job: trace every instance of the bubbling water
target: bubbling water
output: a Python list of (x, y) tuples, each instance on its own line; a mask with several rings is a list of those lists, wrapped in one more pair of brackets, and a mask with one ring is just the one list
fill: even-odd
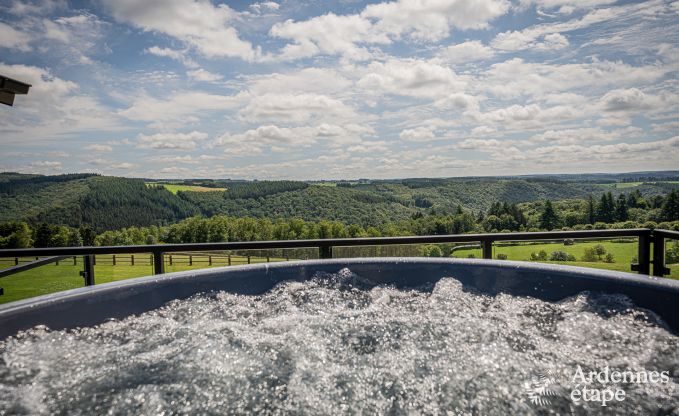
[[(635, 307), (625, 296), (583, 293), (556, 303), (502, 294), (491, 296), (465, 288), (455, 279), (445, 277), (432, 286), (405, 290), (375, 285), (344, 269), (335, 275), (322, 274), (307, 282), (283, 282), (261, 296), (246, 296), (222, 292), (197, 295), (189, 299), (173, 301), (158, 310), (88, 328), (54, 331), (38, 327), (0, 342), (0, 414), (377, 414), (617, 414), (676, 414), (678, 407), (679, 341), (652, 312)], [(605, 368), (636, 371), (669, 371), (669, 382), (624, 384), (626, 400), (607, 403), (572, 401), (570, 377), (578, 366), (587, 371)], [(548, 373), (551, 387), (531, 391), (531, 381)]]

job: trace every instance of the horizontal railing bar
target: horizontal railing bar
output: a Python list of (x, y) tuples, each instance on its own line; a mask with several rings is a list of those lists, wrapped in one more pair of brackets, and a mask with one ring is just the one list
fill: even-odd
[(171, 244), (120, 246), (66, 247), (19, 249), (10, 249), (0, 250), (0, 257), (19, 257), (56, 255), (67, 256), (97, 254), (170, 253), (193, 251), (249, 250), (266, 249), (309, 248), (334, 247), (424, 244), (478, 242), (547, 240), (616, 237), (635, 237), (651, 235), (651, 229), (621, 229), (565, 231), (469, 234), (463, 234), (423, 236), (389, 237), (294, 240), (205, 243)]
[(679, 231), (657, 229), (653, 231), (653, 235), (658, 236), (665, 237), (663, 238), (679, 239)]
[(29, 263), (8, 268), (0, 270), (0, 278), (28, 270), (48, 264), (62, 260), (71, 256), (61, 255), (63, 256), (56, 256), (48, 257), (33, 261)]

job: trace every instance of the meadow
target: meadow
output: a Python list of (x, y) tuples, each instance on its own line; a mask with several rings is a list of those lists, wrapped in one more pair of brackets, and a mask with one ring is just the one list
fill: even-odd
[[(84, 278), (79, 274), (83, 269), (83, 261), (81, 256), (60, 261), (58, 265), (53, 263), (5, 277), (0, 278), (0, 287), (4, 289), (4, 295), (0, 296), (0, 304), (60, 291), (72, 289), (84, 286)], [(112, 255), (96, 255), (95, 274), (95, 283), (100, 284), (153, 274), (152, 259), (150, 255), (136, 254), (132, 263), (132, 255), (117, 255), (115, 266)], [(170, 261), (170, 255), (165, 255), (165, 272), (174, 272), (204, 268), (242, 265), (269, 262), (287, 261), (287, 258), (244, 256), (237, 255), (225, 256), (221, 255), (217, 256), (178, 254), (173, 254)], [(14, 259), (3, 259), (0, 263), (0, 270), (14, 265)], [(30, 259), (19, 259), (24, 263)]]
[(207, 187), (195, 185), (172, 184), (166, 183), (158, 183), (154, 182), (152, 183), (145, 183), (149, 186), (162, 186), (173, 194), (177, 195), (176, 194), (181, 191), (198, 192), (217, 192), (226, 191), (228, 188), (221, 188)]
[[(493, 248), (493, 259), (506, 254), (508, 260), (530, 261), (532, 254), (543, 250), (549, 255), (555, 251), (562, 251), (575, 256), (577, 261), (554, 262), (549, 260), (543, 262), (630, 272), (631, 263), (637, 252), (636, 240), (628, 240), (592, 241), (577, 241), (572, 245), (565, 245), (561, 242), (523, 243), (510, 245), (498, 244)], [(84, 279), (79, 274), (82, 269), (82, 258), (76, 256), (75, 261), (71, 257), (57, 264), (46, 265), (0, 279), (0, 285), (4, 290), (4, 295), (0, 296), (0, 304), (36, 296), (84, 286)], [(294, 260), (291, 258), (232, 255), (199, 253), (190, 255), (181, 253), (165, 256), (165, 266), (166, 272), (193, 270), (210, 267), (218, 267)], [(111, 255), (97, 255), (95, 269), (95, 282), (99, 284), (154, 274), (150, 255), (139, 254), (134, 256), (134, 265), (131, 255), (116, 255), (115, 266)], [(613, 254), (613, 262), (581, 262), (585, 249), (593, 247), (598, 244), (603, 245), (608, 253)], [(451, 257), (464, 258), (473, 257), (482, 258), (481, 251), (478, 247), (454, 250)], [(669, 264), (671, 271), (670, 278), (679, 279), (679, 263), (673, 267)], [(14, 265), (14, 259), (1, 259), (0, 268), (10, 267)]]

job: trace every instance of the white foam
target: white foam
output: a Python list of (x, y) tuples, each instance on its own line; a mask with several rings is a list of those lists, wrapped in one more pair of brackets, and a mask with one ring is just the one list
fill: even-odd
[[(679, 375), (679, 342), (651, 312), (636, 308), (624, 296), (584, 294), (556, 303), (503, 295), (492, 297), (464, 289), (456, 279), (444, 278), (433, 287), (410, 291), (380, 286), (344, 270), (334, 275), (323, 275), (311, 281), (282, 283), (260, 297), (221, 293), (199, 295), (135, 317), (71, 331), (50, 331), (40, 327), (0, 343), (0, 414), (164, 414), (228, 413), (369, 414), (404, 413), (417, 414), (534, 414), (550, 409), (559, 413), (583, 414), (602, 410), (596, 403), (577, 407), (568, 398), (568, 390), (559, 391), (547, 407), (540, 408), (527, 400), (525, 385), (535, 374), (548, 371), (564, 377), (578, 365), (591, 370), (608, 366), (622, 369), (672, 371)], [(628, 386), (626, 401), (608, 405), (617, 414), (647, 414), (677, 406), (675, 379), (667, 383)]]

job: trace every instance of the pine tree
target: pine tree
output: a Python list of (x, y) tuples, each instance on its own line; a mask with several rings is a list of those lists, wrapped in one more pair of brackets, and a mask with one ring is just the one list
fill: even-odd
[(666, 221), (672, 221), (679, 220), (679, 191), (674, 190), (668, 194), (664, 201), (662, 206), (661, 213), (662, 218)]
[(614, 222), (615, 216), (615, 203), (612, 196), (611, 192), (603, 194), (597, 208), (596, 221), (608, 223)]
[(617, 205), (616, 203), (615, 211), (616, 215), (615, 216), (617, 221), (623, 222), (628, 220), (629, 218), (627, 202), (627, 199), (623, 193), (618, 198)]
[(587, 205), (588, 221), (589, 224), (594, 224), (596, 221), (596, 207), (593, 196), (590, 194), (588, 197)]
[(550, 200), (546, 200), (544, 210), (541, 216), (540, 221), (540, 227), (549, 231), (557, 227), (559, 219), (554, 209)]

